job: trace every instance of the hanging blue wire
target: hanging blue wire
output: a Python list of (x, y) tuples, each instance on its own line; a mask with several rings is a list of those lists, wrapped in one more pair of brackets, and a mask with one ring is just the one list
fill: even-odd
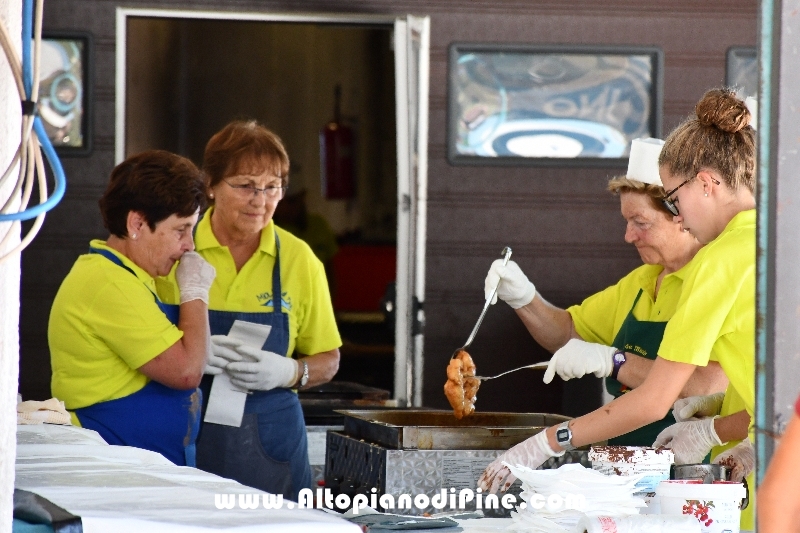
[[(53, 172), (55, 185), (53, 192), (46, 201), (33, 207), (17, 213), (0, 214), (0, 222), (34, 219), (41, 214), (50, 210), (62, 200), (66, 190), (66, 177), (60, 161), (39, 117), (35, 116), (33, 127), (46, 158)], [(28, 100), (32, 99), (33, 75), (31, 47), (32, 49), (33, 21), (33, 0), (24, 0), (23, 4), (22, 37), (22, 62), (23, 84)]]

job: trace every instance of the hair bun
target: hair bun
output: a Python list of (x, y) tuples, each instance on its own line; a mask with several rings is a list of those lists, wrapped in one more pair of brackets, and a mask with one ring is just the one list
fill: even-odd
[(696, 106), (695, 111), (699, 121), (704, 126), (713, 126), (725, 132), (732, 133), (738, 132), (750, 124), (752, 117), (745, 103), (737, 97), (734, 92), (729, 89), (712, 89), (703, 96)]

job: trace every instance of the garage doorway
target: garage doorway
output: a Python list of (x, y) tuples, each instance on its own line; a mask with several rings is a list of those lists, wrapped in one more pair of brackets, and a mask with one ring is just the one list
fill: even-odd
[[(428, 18), (410, 17), (210, 12), (118, 8), (117, 17), (116, 162), (146, 149), (161, 148), (184, 155), (200, 164), (206, 140), (230, 120), (254, 118), (282, 137), (291, 158), (293, 192), (302, 192), (307, 210), (325, 219), (337, 237), (339, 252), (326, 264), (343, 341), (340, 378), (391, 390), (399, 405), (420, 405), (422, 387), (425, 218), (427, 175)], [(355, 194), (333, 200), (323, 192), (319, 133), (333, 119), (353, 132)]]

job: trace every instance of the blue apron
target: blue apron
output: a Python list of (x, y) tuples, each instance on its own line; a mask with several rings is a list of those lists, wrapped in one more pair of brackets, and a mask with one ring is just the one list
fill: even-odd
[[(195, 466), (195, 444), (200, 424), (199, 416), (202, 397), (201, 389), (176, 390), (151, 380), (147, 385), (135, 393), (122, 398), (100, 403), (74, 410), (83, 428), (97, 431), (109, 444), (139, 447), (160, 453), (178, 466)], [(178, 325), (179, 306), (162, 303), (154, 293), (155, 302), (172, 324)], [(117, 256), (107, 250), (90, 248), (90, 253), (99, 254), (136, 276)]]
[[(267, 391), (249, 391), (241, 426), (236, 427), (204, 422), (199, 433), (197, 444), (197, 466), (201, 469), (274, 494), (283, 494), (286, 498), (296, 501), (299, 490), (311, 487), (312, 479), (308, 455), (306, 430), (302, 411), (298, 397), (290, 388), (277, 388)], [(271, 326), (271, 332), (261, 349), (286, 356), (289, 348), (289, 315), (283, 312), (280, 267), (280, 242), (276, 233), (276, 258), (272, 273), (272, 312), (234, 312), (209, 310), (209, 324), (212, 335), (227, 335), (235, 320), (244, 321)], [(207, 399), (213, 376), (206, 375), (200, 385)]]

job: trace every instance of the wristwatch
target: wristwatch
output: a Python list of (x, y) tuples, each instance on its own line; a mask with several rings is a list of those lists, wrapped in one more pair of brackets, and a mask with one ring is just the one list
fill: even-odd
[(556, 439), (560, 447), (565, 451), (569, 451), (575, 449), (575, 446), (572, 445), (572, 433), (569, 427), (569, 421), (565, 421), (557, 427), (556, 432)]
[(612, 360), (613, 366), (612, 371), (610, 375), (611, 378), (616, 380), (621, 366), (625, 363), (627, 359), (625, 353), (621, 350), (616, 350), (612, 356)]
[(303, 367), (302, 374), (299, 381), (298, 388), (303, 387), (308, 383), (309, 379), (309, 372), (308, 365), (306, 362), (302, 362)]

